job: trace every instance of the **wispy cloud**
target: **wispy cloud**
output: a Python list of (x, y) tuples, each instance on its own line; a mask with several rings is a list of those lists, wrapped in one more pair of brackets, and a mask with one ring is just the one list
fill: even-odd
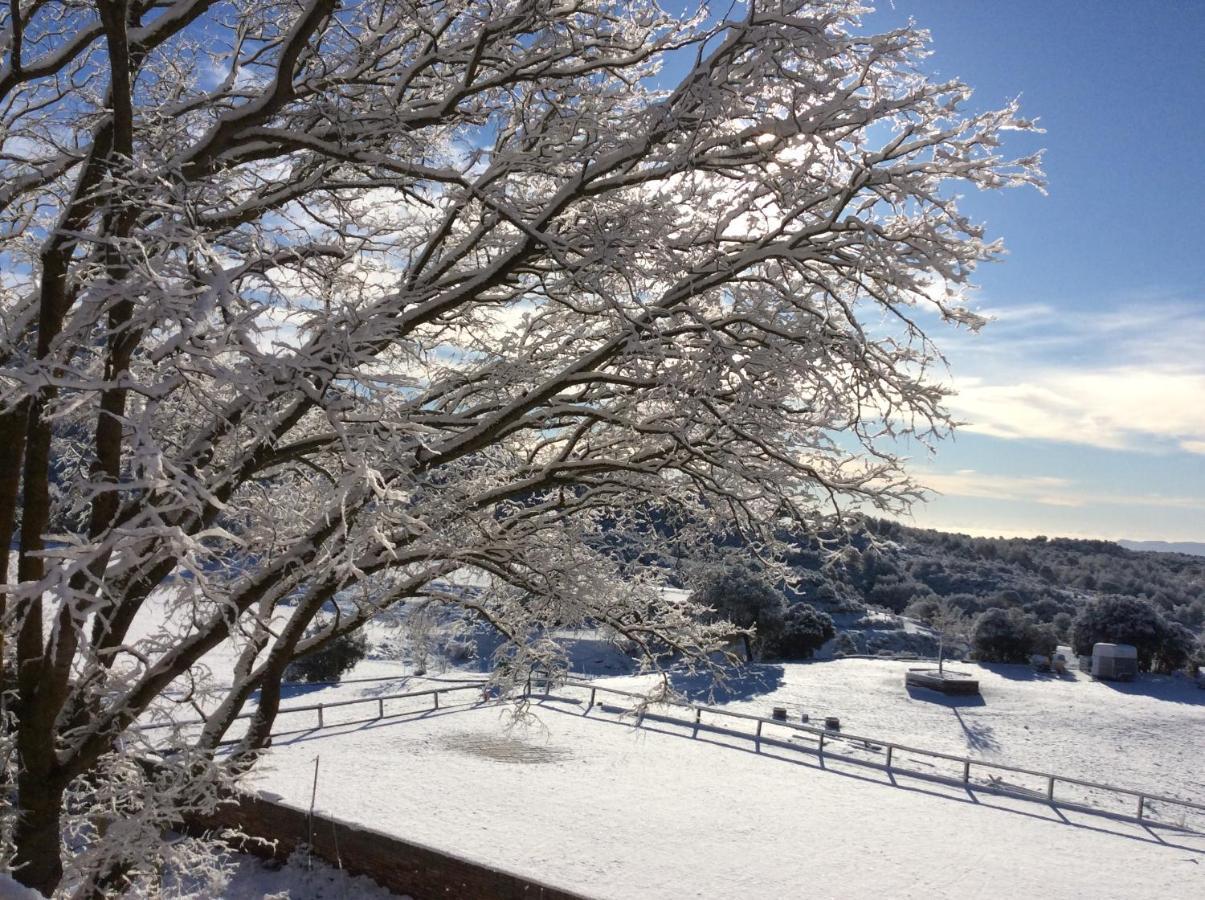
[(970, 378), (958, 383), (958, 395), (951, 401), (952, 409), (968, 423), (965, 430), (1005, 438), (1033, 438), (1069, 442), (1116, 449), (1178, 449), (1205, 454), (1205, 373), (1178, 369), (1147, 369), (1131, 366), (1077, 370), (1071, 366), (1034, 368), (1016, 373), (1019, 378), (1007, 384), (990, 376)]
[(941, 495), (1038, 504), (1044, 506), (1081, 508), (1099, 506), (1205, 510), (1205, 497), (1171, 496), (1154, 493), (1125, 493), (1103, 492), (1090, 486), (1070, 479), (1046, 476), (1017, 476), (995, 475), (971, 469), (961, 469), (954, 472), (927, 472), (918, 474), (918, 481)]
[(956, 396), (950, 401), (954, 413), (966, 423), (965, 430), (1002, 438), (1062, 441), (1112, 449), (1177, 450), (1205, 455), (1205, 319), (1205, 304), (1158, 301), (1071, 314), (1040, 304), (988, 311), (997, 319), (979, 338), (959, 337), (948, 348)]

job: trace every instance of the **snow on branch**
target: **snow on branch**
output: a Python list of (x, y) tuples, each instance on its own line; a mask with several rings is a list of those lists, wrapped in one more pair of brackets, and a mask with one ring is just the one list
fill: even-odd
[[(140, 718), (204, 710), (207, 727), (171, 741), (212, 782), (220, 739), (256, 689), (261, 710), (239, 757), (253, 760), (270, 731), (282, 671), (293, 658), (408, 602), (456, 605), (506, 638), (498, 663), (509, 673), (561, 666), (548, 630), (568, 624), (602, 627), (656, 664), (705, 661), (724, 646), (724, 630), (662, 592), (667, 516), (703, 546), (714, 533), (739, 531), (772, 558), (791, 528), (815, 526), (852, 508), (896, 510), (919, 496), (895, 456), (901, 437), (931, 442), (950, 431), (930, 326), (982, 324), (965, 303), (974, 267), (1002, 252), (957, 206), (957, 191), (1042, 184), (1038, 158), (1005, 155), (1004, 132), (1036, 129), (1016, 108), (968, 111), (970, 88), (923, 75), (928, 36), (913, 26), (875, 35), (855, 2), (758, 0), (738, 20), (669, 12), (650, 0), (530, 0), (211, 2), (46, 2), (7, 4), (0, 18), (0, 607), (0, 692), (20, 759), (15, 853), (28, 883), (52, 889), (63, 796), (100, 771), (133, 785), (120, 742)], [(490, 585), (480, 595), (446, 590), (446, 578), (469, 571)], [(232, 683), (205, 677), (217, 657), (235, 660)]]

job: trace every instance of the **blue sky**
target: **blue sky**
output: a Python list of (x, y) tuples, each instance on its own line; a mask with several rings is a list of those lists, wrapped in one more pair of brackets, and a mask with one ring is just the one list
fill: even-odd
[(938, 77), (959, 77), (976, 89), (972, 107), (988, 108), (1020, 95), (1025, 115), (1038, 117), (1046, 134), (1019, 137), (1010, 149), (1019, 154), (1044, 146), (1049, 195), (1029, 190), (967, 197), (962, 207), (1008, 243), (1007, 259), (979, 270), (977, 305), (997, 319), (978, 336), (949, 332), (941, 337), (959, 395), (950, 404), (966, 426), (931, 459), (917, 458), (912, 467), (919, 480), (943, 492), (913, 514), (920, 525), (983, 534), (1038, 534), (1140, 539), (1205, 540), (1205, 244), (1202, 234), (1205, 116), (1205, 2), (1034, 1), (894, 0), (866, 19), (867, 29), (884, 30), (912, 18), (932, 32), (934, 53), (926, 65)]

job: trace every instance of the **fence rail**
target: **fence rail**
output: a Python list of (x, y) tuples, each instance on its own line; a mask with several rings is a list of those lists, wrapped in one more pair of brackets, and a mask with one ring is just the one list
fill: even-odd
[[(386, 718), (384, 706), (386, 701), (432, 696), (432, 710), (440, 709), (440, 695), (472, 690), (480, 693), (487, 682), (483, 681), (463, 682), (447, 687), (359, 698), (298, 706), (284, 707), (278, 710), (277, 717), (299, 713), (316, 713), (316, 728), (326, 727), (326, 710), (357, 705), (376, 705), (377, 715), (349, 721), (341, 721), (334, 724), (347, 725)], [(207, 720), (199, 718), (193, 720), (144, 723), (133, 726), (131, 730), (145, 732), (167, 729), (176, 729), (206, 725)], [(255, 712), (237, 714), (233, 721), (251, 719)], [(309, 729), (291, 729), (287, 731), (272, 731), (272, 737)], [(408, 710), (397, 715), (411, 714), (416, 710)]]
[[(818, 755), (826, 755), (825, 745), (828, 740), (884, 749), (886, 755), (883, 763), (859, 757), (827, 752), (832, 756), (857, 764), (915, 775), (946, 782), (972, 784), (972, 770), (1003, 772), (1026, 775), (1044, 780), (1044, 799), (1048, 804), (1098, 813), (1109, 811), (1090, 804), (1062, 799), (1056, 796), (1056, 785), (1074, 785), (1129, 799), (1135, 806), (1134, 819), (1141, 822), (1149, 819), (1150, 804), (1164, 804), (1205, 813), (1205, 804), (1134, 789), (1031, 769), (935, 751), (873, 737), (865, 736), (675, 700), (661, 700), (656, 704), (690, 710), (694, 719), (687, 720), (650, 712), (647, 695), (569, 679), (561, 685), (590, 691), (587, 709), (596, 706), (599, 693), (623, 697), (635, 701), (635, 709), (641, 716), (734, 734), (760, 741), (766, 740), (762, 732), (767, 725), (816, 737)], [(962, 778), (936, 776), (895, 764), (901, 754), (911, 754), (961, 764)], [(702, 722), (703, 713), (713, 716), (747, 721), (755, 724), (754, 733), (719, 728)], [(1035, 800), (1035, 792), (980, 782), (976, 786), (999, 793)], [(812, 749), (803, 745), (774, 742), (805, 751)], [(557, 699), (547, 689), (542, 696)], [(1162, 820), (1150, 819), (1166, 825)]]
[[(620, 697), (633, 702), (632, 712), (647, 718), (741, 737), (809, 753), (812, 747), (770, 738), (763, 733), (767, 725), (816, 738), (816, 754), (856, 764), (947, 783), (960, 784), (1030, 800), (1043, 799), (1050, 805), (1165, 825), (1176, 825), (1151, 816), (1152, 804), (1164, 804), (1205, 814), (1205, 804), (1140, 790), (926, 749), (879, 738), (832, 730), (693, 703), (663, 698), (651, 704), (647, 695), (572, 679), (560, 682), (556, 687), (588, 690), (587, 710), (599, 705), (598, 694)], [(277, 717), (302, 713), (315, 713), (316, 724), (307, 728), (272, 731), (274, 737), (326, 727), (326, 711), (358, 705), (376, 705), (375, 716), (333, 723), (341, 726), (386, 719), (385, 702), (431, 696), (431, 711), (440, 710), (440, 696), (468, 691), (481, 692), (489, 682), (482, 680), (423, 690), (282, 708)], [(1128, 799), (1135, 804), (1133, 815), (1113, 812), (1096, 805), (1055, 796), (1057, 785), (1077, 786)], [(993, 782), (972, 782), (972, 771), (1006, 772), (1042, 779), (1045, 789), (1041, 792)], [(905, 753), (960, 764), (961, 778), (936, 775), (898, 764)], [(837, 742), (885, 751), (884, 762), (826, 750), (826, 743)], [(180, 722), (155, 722), (134, 726), (134, 730), (143, 732), (205, 725), (204, 718)], [(525, 699), (535, 697), (566, 702), (579, 702), (576, 698), (556, 696), (546, 681), (541, 692), (529, 682), (519, 696)], [(731, 729), (702, 721), (704, 715), (753, 723), (753, 732)], [(649, 710), (656, 705), (688, 710), (693, 717), (684, 719)], [(410, 715), (420, 710), (408, 709), (388, 717)], [(252, 718), (254, 712), (238, 714), (236, 721)]]

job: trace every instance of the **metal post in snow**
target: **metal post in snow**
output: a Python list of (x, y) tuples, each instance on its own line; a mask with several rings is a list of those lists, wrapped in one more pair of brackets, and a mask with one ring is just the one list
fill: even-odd
[(589, 704), (588, 708), (592, 708), (595, 704), (596, 696), (596, 689), (592, 688), (590, 693), (590, 697)]
[(434, 709), (437, 710), (440, 708), (439, 701), (439, 691), (433, 692)]
[(378, 698), (378, 718), (384, 718), (384, 698)]
[(969, 759), (964, 761), (963, 775), (963, 779), (964, 783), (969, 783), (970, 777), (970, 771), (971, 763)]
[(1144, 817), (1144, 807), (1145, 799), (1144, 795), (1140, 794), (1138, 795), (1137, 814), (1137, 818), (1140, 822)]
[(324, 712), (322, 703), (317, 705), (318, 719), (318, 727), (323, 729), (324, 725)]
[(892, 765), (893, 753), (894, 745), (887, 745), (886, 750), (887, 750), (886, 761), (886, 768), (891, 769)]
[(313, 815), (315, 806), (319, 764), (319, 756), (316, 754), (314, 762), (314, 774), (313, 778), (311, 800), (308, 817), (307, 856), (307, 868), (312, 868), (313, 844)]
[(1054, 797), (1055, 778), (1053, 775), (1048, 777), (1047, 796), (1049, 802), (1053, 803)]

